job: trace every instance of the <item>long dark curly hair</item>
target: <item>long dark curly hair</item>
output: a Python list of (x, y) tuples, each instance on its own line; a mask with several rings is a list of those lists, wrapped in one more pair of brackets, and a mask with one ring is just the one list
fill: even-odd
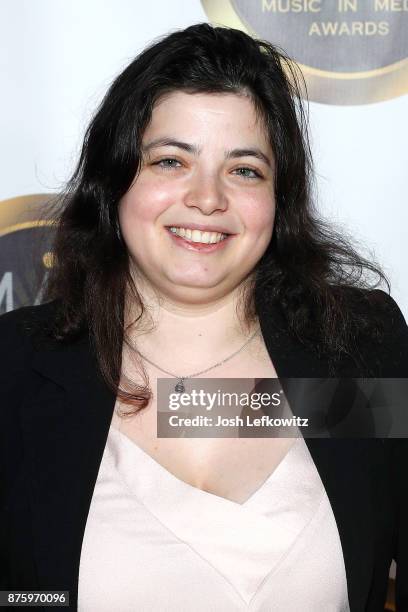
[(148, 47), (114, 80), (87, 129), (77, 168), (52, 213), (58, 221), (53, 249), (55, 264), (49, 278), (45, 298), (58, 302), (58, 313), (51, 333), (56, 340), (68, 342), (87, 330), (92, 340), (103, 378), (122, 402), (145, 407), (151, 394), (143, 367), (144, 384), (136, 384), (130, 390), (120, 389), (122, 348), (127, 336), (124, 321), (125, 298), (130, 295), (139, 308), (139, 321), (145, 309), (130, 272), (128, 252), (122, 239), (118, 218), (118, 204), (133, 182), (140, 168), (142, 135), (151, 118), (154, 105), (161, 96), (172, 91), (217, 93), (225, 92), (249, 95), (264, 122), (276, 160), (275, 194), (276, 198), (276, 215), (272, 240), (254, 271), (252, 289), (245, 294), (243, 310), (248, 321), (259, 308), (274, 304), (286, 320), (288, 332), (333, 362), (344, 354), (353, 354), (357, 332), (379, 337), (380, 329), (373, 312), (357, 306), (363, 298), (369, 304), (372, 287), (388, 281), (377, 266), (359, 255), (349, 240), (322, 220), (314, 206), (312, 162), (307, 130), (307, 114), (301, 99), (305, 97), (305, 83), (296, 65), (279, 49), (265, 41), (254, 39), (239, 30), (211, 26), (205, 23), (174, 32)]

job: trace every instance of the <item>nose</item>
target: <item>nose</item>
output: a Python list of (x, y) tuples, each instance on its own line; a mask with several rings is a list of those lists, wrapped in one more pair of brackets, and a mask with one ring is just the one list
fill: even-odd
[(193, 208), (197, 208), (205, 215), (210, 215), (216, 211), (225, 211), (227, 208), (227, 198), (222, 186), (220, 178), (215, 174), (205, 173), (197, 173), (197, 175), (192, 179), (185, 197), (185, 205)]

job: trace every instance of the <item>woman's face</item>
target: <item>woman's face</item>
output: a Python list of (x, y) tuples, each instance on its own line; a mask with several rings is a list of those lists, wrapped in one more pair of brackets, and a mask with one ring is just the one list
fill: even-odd
[(176, 301), (198, 303), (221, 298), (236, 289), (252, 270), (265, 251), (272, 236), (275, 210), (273, 153), (263, 124), (256, 116), (254, 105), (248, 97), (231, 94), (193, 94), (175, 92), (162, 97), (154, 107), (151, 121), (144, 134), (142, 142), (143, 162), (139, 175), (119, 204), (119, 220), (122, 234), (133, 265), (160, 293)]

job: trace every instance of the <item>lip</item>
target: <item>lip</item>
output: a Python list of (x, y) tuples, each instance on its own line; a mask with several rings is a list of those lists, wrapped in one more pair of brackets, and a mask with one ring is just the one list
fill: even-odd
[(235, 235), (231, 231), (227, 231), (226, 228), (216, 225), (208, 225), (192, 223), (187, 223), (185, 224), (181, 223), (179, 224), (175, 224), (166, 226), (167, 230), (171, 227), (177, 227), (194, 230), (199, 230), (205, 232), (205, 231), (212, 232), (217, 232), (229, 235)]
[[(230, 240), (233, 239), (233, 235), (229, 235), (224, 239), (217, 243), (212, 244), (198, 243), (182, 237), (175, 234), (170, 231), (169, 227), (179, 227), (179, 226), (168, 226), (167, 233), (177, 246), (179, 246), (188, 250), (203, 253), (209, 253), (223, 249)], [(197, 228), (190, 228), (193, 229), (199, 229)], [(186, 226), (180, 226), (181, 228)]]

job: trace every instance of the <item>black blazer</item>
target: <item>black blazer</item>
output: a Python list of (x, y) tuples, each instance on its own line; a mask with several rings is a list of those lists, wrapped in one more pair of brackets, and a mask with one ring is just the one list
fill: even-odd
[[(76, 610), (80, 553), (89, 507), (113, 412), (115, 397), (102, 380), (87, 335), (65, 347), (39, 343), (31, 333), (36, 321), (47, 321), (54, 311), (55, 302), (39, 306), (22, 308), (0, 316), (0, 543), (0, 590), (70, 590), (70, 607), (61, 609)], [(383, 612), (391, 558), (397, 561), (397, 603), (399, 611), (408, 611), (408, 488), (406, 474), (408, 463), (407, 440), (401, 439), (305, 439), (327, 492), (338, 527), (344, 556), (351, 612)], [(277, 309), (258, 306), (261, 328), (266, 345), (279, 377), (329, 377), (327, 362), (308, 350), (285, 331), (284, 321)], [(376, 292), (388, 331), (383, 344), (374, 351), (371, 345), (361, 342), (360, 349), (374, 377), (408, 377), (408, 328), (395, 302), (383, 292)], [(336, 371), (337, 376), (358, 377), (363, 374), (350, 359), (343, 359)]]

